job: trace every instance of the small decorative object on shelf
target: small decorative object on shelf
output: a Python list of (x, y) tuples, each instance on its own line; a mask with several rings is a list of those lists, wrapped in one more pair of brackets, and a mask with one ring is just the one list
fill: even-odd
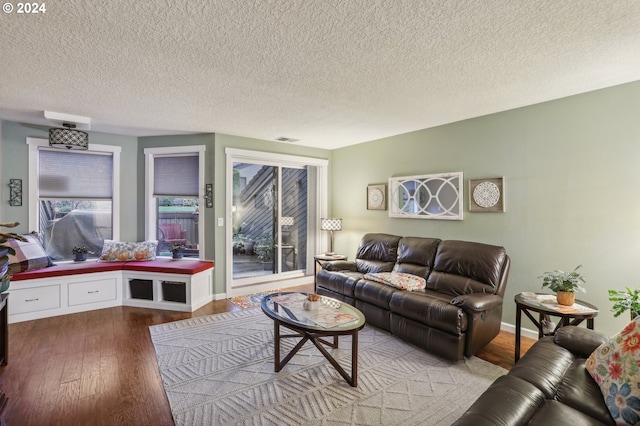
[(315, 310), (317, 309), (319, 302), (319, 296), (316, 294), (309, 294), (303, 302), (303, 308), (310, 311)]
[(542, 288), (548, 286), (550, 290), (556, 292), (557, 302), (561, 305), (572, 306), (575, 302), (575, 292), (577, 291), (586, 292), (585, 288), (581, 285), (586, 283), (585, 279), (577, 270), (583, 266), (579, 265), (571, 272), (565, 272), (560, 270), (556, 270), (552, 272), (546, 272), (538, 278), (543, 278)]
[(625, 291), (608, 290), (609, 300), (615, 302), (611, 310), (614, 314), (614, 317), (617, 317), (629, 309), (631, 320), (640, 315), (640, 290), (638, 289), (631, 290), (629, 287), (625, 287)]
[(169, 249), (169, 251), (171, 251), (173, 259), (179, 259), (183, 258), (183, 255), (185, 247), (183, 244), (173, 244)]
[(73, 246), (72, 252), (75, 256), (74, 261), (86, 261), (86, 257), (87, 253), (91, 253), (87, 248), (87, 247), (83, 245)]

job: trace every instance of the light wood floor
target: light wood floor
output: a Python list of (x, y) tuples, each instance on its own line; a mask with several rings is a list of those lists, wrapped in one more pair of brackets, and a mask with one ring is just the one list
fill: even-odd
[[(119, 307), (19, 323), (9, 325), (9, 344), (8, 365), (0, 368), (0, 389), (9, 398), (1, 416), (8, 426), (48, 425), (173, 425), (170, 409), (162, 386), (148, 329), (149, 326), (193, 317), (237, 310), (236, 306), (225, 300), (213, 302), (193, 313), (185, 313), (129, 307)], [(514, 355), (514, 334), (503, 332), (476, 356), (508, 369), (512, 368)], [(523, 338), (523, 353), (533, 344), (534, 340)], [(302, 286), (298, 291), (312, 291), (310, 286)]]

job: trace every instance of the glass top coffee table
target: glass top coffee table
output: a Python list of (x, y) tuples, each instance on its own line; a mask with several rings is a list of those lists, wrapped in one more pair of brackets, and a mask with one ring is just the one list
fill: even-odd
[[(274, 321), (274, 368), (276, 372), (280, 371), (302, 347), (307, 341), (311, 341), (331, 364), (351, 386), (357, 387), (358, 332), (365, 326), (365, 317), (359, 310), (350, 305), (325, 296), (318, 296), (319, 300), (313, 306), (313, 310), (307, 310), (303, 306), (308, 294), (293, 292), (272, 294), (264, 297), (261, 303), (261, 307), (264, 313)], [(352, 339), (351, 368), (351, 376), (344, 370), (327, 350), (324, 345), (334, 348), (338, 348), (338, 338), (342, 335), (350, 335)], [(281, 359), (280, 344), (283, 338), (300, 338), (298, 342), (285, 357)], [(295, 334), (280, 334), (280, 326), (295, 332)], [(333, 342), (327, 341), (325, 337), (333, 337)]]

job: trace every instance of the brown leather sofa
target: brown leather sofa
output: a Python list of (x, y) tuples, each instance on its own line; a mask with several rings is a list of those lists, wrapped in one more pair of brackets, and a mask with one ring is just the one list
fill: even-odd
[(615, 424), (607, 409), (600, 389), (585, 368), (586, 358), (600, 345), (609, 339), (606, 336), (593, 330), (571, 326), (559, 328), (555, 335), (542, 338), (532, 346), (507, 375), (498, 378), (492, 384), (454, 425), (459, 426), (534, 425), (552, 426), (569, 425), (611, 425)]
[[(503, 247), (464, 241), (444, 241), (436, 238), (406, 237), (371, 232), (362, 238), (355, 261), (334, 261), (325, 263), (317, 276), (317, 292), (354, 305), (364, 313), (369, 324), (385, 329), (407, 341), (445, 358), (456, 360), (473, 355), (491, 341), (499, 332), (501, 324), (503, 299), (510, 264), (510, 260)], [(409, 292), (364, 278), (365, 273), (386, 272), (390, 271), (409, 273), (426, 278), (426, 289)]]

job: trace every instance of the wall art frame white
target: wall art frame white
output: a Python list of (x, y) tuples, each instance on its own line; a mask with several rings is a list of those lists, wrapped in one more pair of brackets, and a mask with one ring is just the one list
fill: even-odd
[(389, 195), (388, 199), (389, 211), (389, 217), (405, 218), (451, 220), (463, 220), (463, 172), (450, 172), (448, 173), (430, 174), (400, 177), (393, 177), (389, 179)]
[(500, 213), (505, 211), (504, 177), (469, 179), (469, 212), (483, 212)]

